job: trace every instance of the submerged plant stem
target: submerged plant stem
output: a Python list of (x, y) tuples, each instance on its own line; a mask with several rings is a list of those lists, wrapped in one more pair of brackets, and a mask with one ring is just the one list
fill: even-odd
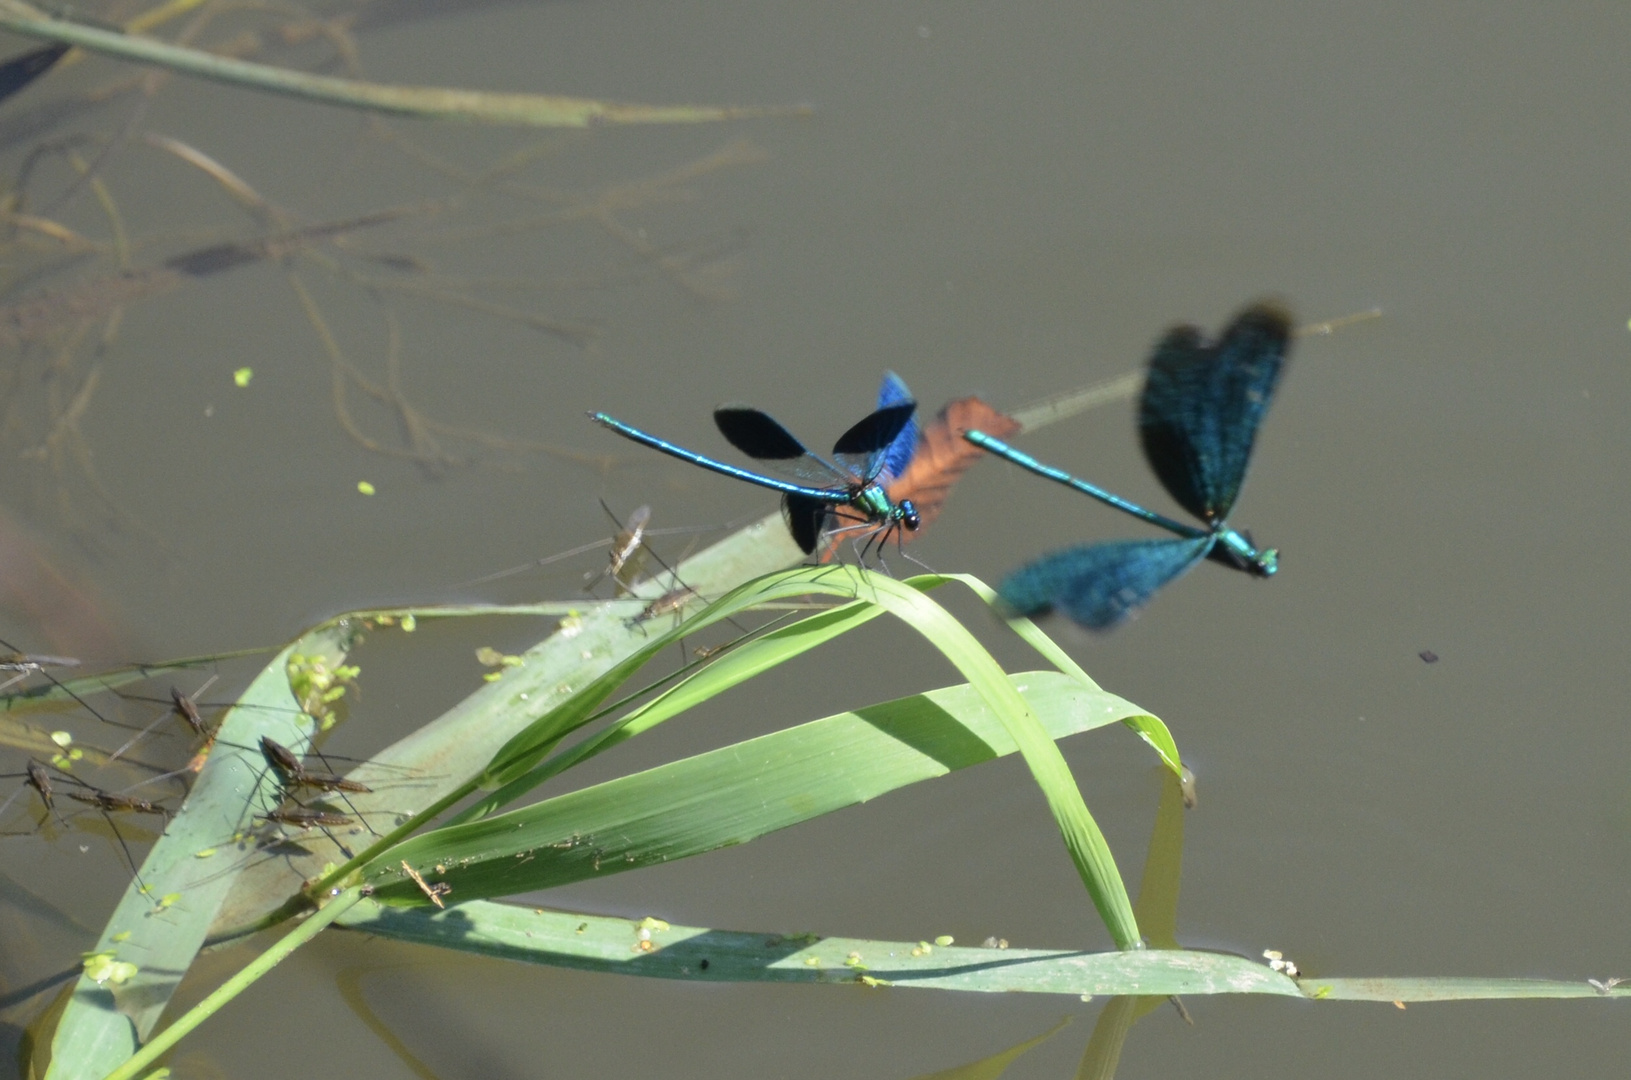
[(584, 127), (601, 124), (660, 123), (697, 123), (780, 115), (804, 115), (813, 111), (807, 107), (775, 107), (653, 106), (524, 93), (494, 93), (427, 87), (392, 86), (320, 75), (234, 59), (137, 35), (121, 33), (53, 17), (19, 0), (0, 0), (0, 27), (33, 38), (67, 43), (98, 53), (211, 80), (351, 108), (410, 117), (517, 126)]

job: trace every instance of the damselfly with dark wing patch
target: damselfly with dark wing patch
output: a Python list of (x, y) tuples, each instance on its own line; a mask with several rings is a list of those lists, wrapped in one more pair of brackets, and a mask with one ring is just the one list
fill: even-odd
[(1259, 303), (1238, 314), (1216, 342), (1208, 342), (1197, 328), (1182, 325), (1168, 332), (1154, 349), (1141, 399), (1138, 424), (1144, 453), (1164, 488), (1205, 525), (1198, 527), (1175, 521), (1039, 461), (980, 430), (965, 431), (965, 439), (1022, 467), (1176, 534), (1176, 539), (1119, 541), (1072, 547), (1043, 556), (1008, 575), (998, 587), (1003, 601), (1019, 615), (1057, 608), (1085, 627), (1106, 630), (1136, 612), (1161, 588), (1207, 557), (1258, 577), (1271, 577), (1278, 570), (1278, 551), (1257, 546), (1248, 533), (1230, 527), (1227, 520), (1241, 489), (1259, 426), (1270, 405), (1288, 350), (1291, 331), (1290, 317), (1278, 307)]
[[(869, 529), (868, 544), (901, 529), (915, 530), (921, 521), (912, 501), (892, 502), (883, 487), (906, 464), (915, 445), (915, 402), (908, 398), (879, 407), (843, 434), (834, 445), (830, 460), (813, 453), (767, 413), (749, 406), (727, 405), (714, 410), (715, 425), (732, 445), (749, 456), (795, 479), (783, 480), (709, 458), (621, 422), (603, 412), (591, 413), (591, 419), (627, 438), (692, 464), (783, 493), (784, 512), (795, 543), (807, 554), (814, 552), (827, 528), (829, 516), (851, 523), (836, 530)], [(899, 379), (886, 378), (884, 395), (896, 396)]]

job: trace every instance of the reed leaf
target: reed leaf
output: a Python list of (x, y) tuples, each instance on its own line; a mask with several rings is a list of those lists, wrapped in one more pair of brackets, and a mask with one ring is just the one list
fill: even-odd
[[(477, 783), (502, 788), (529, 773), (565, 735), (588, 720), (598, 706), (650, 656), (690, 629), (714, 623), (755, 605), (814, 594), (854, 597), (859, 593), (920, 633), (959, 669), (1008, 730), (1049, 805), (1070, 854), (1098, 912), (1119, 948), (1138, 948), (1140, 941), (1130, 902), (1109, 848), (1085, 805), (1060, 752), (992, 657), (961, 624), (912, 586), (856, 567), (803, 567), (761, 577), (730, 592), (686, 624), (653, 641), (616, 664), (590, 684), (519, 732), (497, 753)], [(456, 856), (393, 855), (389, 844), (420, 824), (416, 816), (355, 862), (370, 859), (376, 871), (382, 861), (393, 867), (406, 857), (422, 875)], [(354, 863), (349, 863), (317, 886), (341, 880)], [(451, 797), (421, 812), (425, 818), (446, 808)], [(566, 837), (535, 838), (539, 843), (566, 843)], [(483, 876), (481, 889), (498, 888)]]
[[(1029, 618), (1021, 616), (1008, 619), (1009, 627), (1058, 669), (1097, 689), (1098, 684), (1055, 642)], [(1170, 731), (1160, 719), (1149, 713), (1129, 717), (1123, 722), (1149, 744), (1175, 776), (1182, 776), (1183, 768), (1179, 753)], [(979, 579), (967, 574), (937, 575), (941, 580), (961, 582), (995, 610), (1002, 610), (996, 592)]]
[[(427, 879), (449, 884), (453, 902), (543, 889), (735, 845), (914, 783), (1015, 752), (1017, 745), (987, 699), (963, 684), (817, 720), (553, 798), (511, 812), (428, 832), (385, 851), (360, 872), (379, 899), (418, 904), (427, 899), (399, 868), (404, 860)], [(1133, 704), (1050, 671), (1011, 675), (1011, 688), (1037, 715), (1050, 739), (1108, 725), (1138, 711)]]
[[(382, 773), (415, 775), (414, 808), (421, 809), (463, 797), (491, 762), (495, 748), (536, 721), (542, 709), (563, 700), (604, 673), (633, 650), (652, 644), (647, 628), (630, 622), (628, 605), (590, 602), (578, 605), (556, 630), (520, 656), (520, 665), (505, 670), (501, 679), (481, 686), (448, 711), (371, 757), (370, 767)], [(740, 529), (676, 567), (681, 579), (703, 595), (720, 595), (749, 578), (798, 562), (801, 557), (778, 513)], [(248, 868), (221, 909), (211, 939), (220, 940), (258, 929), (272, 920), (303, 878), (317, 877), (327, 860), (324, 853), (280, 862), (265, 861)], [(400, 792), (354, 795), (350, 802), (363, 814), (395, 814), (403, 809)], [(395, 617), (460, 614), (450, 608), (404, 608), (369, 614)], [(658, 582), (644, 583), (635, 594), (650, 601), (664, 590)]]
[(1305, 994), (1318, 1000), (1377, 1001), (1406, 1003), (1475, 1000), (1587, 998), (1631, 998), (1631, 981), (1623, 984), (1608, 979), (1595, 984), (1590, 980), (1568, 981), (1524, 978), (1416, 977), (1334, 978), (1305, 978), (1300, 983)]
[(364, 900), (337, 923), (384, 937), (493, 957), (581, 970), (703, 982), (855, 983), (962, 991), (1154, 996), (1252, 993), (1326, 1001), (1351, 1000), (1414, 1002), (1532, 998), (1631, 998), (1631, 983), (1601, 988), (1585, 980), (1450, 978), (1292, 979), (1253, 959), (1223, 953), (1165, 949), (1100, 953), (1066, 950), (971, 948), (788, 933), (740, 932), (670, 925), (658, 919), (629, 920), (476, 900), (441, 912)]
[[(292, 654), (323, 658), (333, 666), (342, 662), (347, 644), (344, 629), (330, 628), (311, 632), (276, 655), (222, 719), (213, 748), (184, 805), (149, 852), (139, 871), (145, 890), (132, 881), (92, 952), (136, 967), (127, 980), (96, 982), (89, 973), (81, 977), (55, 1031), (48, 1079), (103, 1076), (129, 1058), (152, 1029), (193, 960), (242, 866), (229, 853), (231, 837), (251, 825), (251, 816), (280, 802), (278, 783), (255, 748), (263, 733), (297, 750), (307, 746), (316, 724), (292, 694), (287, 665)], [(220, 848), (220, 855), (199, 855)]]
[(992, 949), (795, 934), (747, 933), (668, 925), (657, 919), (626, 920), (475, 900), (437, 913), (434, 909), (406, 908), (365, 900), (340, 919), (338, 924), (386, 937), (483, 955), (583, 970), (705, 982), (879, 983), (894, 986), (981, 992), (1021, 991), (1072, 995), (1258, 993), (1302, 997), (1298, 984), (1258, 962), (1227, 954), (1193, 951), (1147, 950), (1094, 953), (1070, 950)]
[[(787, 661), (883, 614), (885, 609), (862, 599), (766, 633), (712, 662), (594, 736), (556, 754), (452, 818), (449, 825), (487, 816), (550, 778), (633, 737), (762, 672)], [(1009, 624), (1044, 657), (1096, 693), (1101, 688), (1029, 619), (1014, 619)], [(1122, 722), (1146, 740), (1177, 775), (1181, 775), (1177, 749), (1169, 731), (1158, 718), (1139, 711), (1122, 718)], [(910, 577), (904, 584), (926, 591), (954, 581), (966, 585), (989, 604), (995, 604), (995, 592), (972, 575), (933, 575)], [(690, 621), (677, 629), (680, 637), (692, 633), (698, 624)]]

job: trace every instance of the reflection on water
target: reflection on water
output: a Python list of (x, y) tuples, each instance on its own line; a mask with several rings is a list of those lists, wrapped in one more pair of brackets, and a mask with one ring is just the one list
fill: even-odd
[[(681, 167), (583, 194), (531, 184), (522, 175), (525, 157), (478, 171), (439, 160), (401, 134), (383, 131), (381, 141), (425, 173), (428, 187), (456, 186), (459, 193), (322, 222), (300, 224), (302, 216), (268, 201), (253, 186), (206, 153), (168, 136), (148, 135), (147, 142), (206, 174), (239, 203), (262, 232), (240, 239), (194, 246), (150, 263), (131, 265), (136, 249), (166, 245), (162, 239), (132, 242), (111, 187), (99, 178), (91, 182), (108, 214), (109, 237), (94, 241), (57, 222), (21, 212), (42, 196), (30, 172), (19, 179), (12, 198), (16, 240), (26, 234), (58, 241), (55, 246), (13, 246), (18, 260), (10, 302), (0, 307), (0, 353), (11, 358), (0, 370), (7, 406), (0, 438), (10, 439), (22, 458), (38, 462), (76, 527), (102, 530), (138, 523), (99, 476), (83, 422), (95, 399), (102, 365), (117, 359), (117, 331), (127, 311), (194, 283), (260, 263), (279, 267), (313, 338), (330, 365), (332, 411), (342, 431), (364, 450), (413, 462), (432, 472), (507, 455), (549, 454), (586, 463), (602, 459), (545, 441), (496, 434), (434, 418), (410, 397), (404, 366), (403, 306), (439, 305), (513, 323), (582, 349), (598, 334), (594, 322), (546, 315), (511, 303), (504, 296), (604, 288), (648, 274), (660, 275), (699, 300), (718, 303), (731, 297), (719, 274), (729, 266), (721, 249), (663, 250), (624, 220), (630, 213), (693, 195), (686, 185), (723, 170), (761, 163), (764, 155), (741, 139)], [(436, 254), (540, 233), (578, 223), (595, 224), (633, 255), (631, 268), (568, 278), (494, 276), (474, 266), (456, 274), (440, 269)], [(345, 302), (376, 308), (384, 336), (359, 346), (380, 359), (369, 363), (344, 341), (307, 276), (346, 286)], [(456, 224), (472, 203), (497, 196), (508, 202), (543, 203), (550, 212), (464, 228)], [(92, 496), (101, 517), (86, 517), (68, 494), (75, 485)], [(71, 272), (67, 284), (30, 286)], [(69, 152), (75, 170), (91, 167)], [(373, 413), (359, 412), (358, 395)]]

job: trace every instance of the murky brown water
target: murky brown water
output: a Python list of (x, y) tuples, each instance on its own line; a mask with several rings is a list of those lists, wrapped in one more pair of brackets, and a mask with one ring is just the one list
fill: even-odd
[[(599, 331), (586, 348), (532, 325), (395, 293), (403, 389), (431, 418), (616, 462), (610, 470), (534, 451), (436, 472), (368, 451), (341, 431), (331, 403), (330, 361), (277, 265), (246, 266), (131, 303), (109, 345), (92, 355), (99, 324), (77, 348), (74, 386), (95, 363), (100, 380), (78, 425), (114, 511), (69, 463), (60, 484), (20, 459), (0, 477), (0, 500), (64, 567), (83, 576), (144, 658), (279, 642), (325, 614), (396, 601), (567, 596), (600, 555), (476, 588), (463, 582), (603, 535), (597, 500), (652, 505), (657, 524), (713, 524), (771, 508), (746, 488), (623, 445), (582, 417), (601, 407), (700, 449), (717, 449), (708, 411), (719, 400), (761, 404), (817, 443), (866, 411), (880, 374), (897, 369), (927, 405), (974, 392), (1009, 407), (1136, 367), (1156, 334), (1174, 320), (1216, 326), (1246, 300), (1277, 295), (1310, 321), (1380, 306), (1386, 314), (1331, 337), (1300, 341), (1235, 518), (1283, 553), (1271, 583), (1206, 566), (1156, 599), (1144, 618), (1108, 638), (1049, 627), (1105, 686), (1165, 717), (1201, 778), (1201, 804), (1189, 817), (1180, 939), (1226, 950), (1283, 949), (1310, 972), (1345, 975), (1631, 975), (1631, 937), (1623, 930), (1631, 868), (1623, 536), (1631, 535), (1631, 22), (1617, 6), (1555, 13), (1464, 4), (1316, 10), (1290, 3), (1199, 13), (1190, 5), (501, 4), (381, 27), (359, 38), (367, 75), (652, 102), (815, 103), (811, 120), (558, 136), (393, 123), (398, 136), (473, 172), (530, 152), (514, 184), (587, 194), (658, 176), (751, 140), (684, 183), (647, 184), (616, 210), (615, 231), (571, 201), (467, 188), (371, 133), (355, 116), (178, 81), (156, 96), (142, 127), (186, 140), (310, 223), (457, 197), (431, 217), (355, 233), (346, 265), (393, 282), (424, 280), (426, 264), (474, 296)], [(1072, 1076), (1098, 1004), (1020, 997), (679, 986), (444, 957), (354, 937), (319, 944), (293, 961), (185, 1043), (190, 1075), (287, 1076), (290, 1038), (337, 1076), (411, 1076), (342, 999), (351, 985), (437, 1076), (829, 1076), (835, 1070), (896, 1078), (950, 1068), (1076, 1021), (1010, 1069), (1013, 1078)], [(1104, 942), (1038, 797), (1013, 761), (970, 771), (739, 849), (563, 891), (549, 902), (685, 924), (1102, 947)], [(1601, 1075), (1624, 1065), (1624, 1010), (1603, 1002), (1327, 1007), (1264, 1000), (1195, 999), (1193, 1028), (1163, 1009), (1135, 1029), (1120, 1076)], [(949, 678), (924, 650), (896, 650), (882, 626), (721, 702), (637, 756), (668, 754), (934, 685)], [(1023, 557), (1091, 537), (1138, 535), (1123, 518), (992, 462), (974, 469), (917, 553), (936, 567), (996, 578)], [(8, 892), (5, 975), (15, 988), (73, 963), (124, 883), (108, 845), (4, 840), (4, 868), (66, 914)], [(145, 144), (119, 154), (104, 178), (138, 242), (135, 266), (228, 238), (258, 235), (253, 222), (201, 175)], [(1129, 734), (1105, 731), (1065, 745), (1089, 803), (1135, 882), (1156, 798), (1154, 766)], [(1024, 440), (1039, 455), (1157, 507), (1169, 506), (1139, 456), (1128, 405), (1106, 407)], [(382, 304), (313, 261), (292, 263), (357, 367), (383, 382), (389, 348)], [(465, 691), (419, 661), (395, 666), (344, 738), (353, 747), (385, 744)], [(128, 69), (95, 60), (43, 81), (5, 111), (104, 83)], [(404, 446), (401, 424), (352, 387), (356, 422), (385, 446)], [(57, 215), (98, 240), (109, 223), (88, 192)], [(60, 130), (116, 132), (127, 102)], [(421, 258), (413, 272), (361, 261), (355, 252)], [(523, 220), (578, 207), (574, 220), (520, 230)]]

